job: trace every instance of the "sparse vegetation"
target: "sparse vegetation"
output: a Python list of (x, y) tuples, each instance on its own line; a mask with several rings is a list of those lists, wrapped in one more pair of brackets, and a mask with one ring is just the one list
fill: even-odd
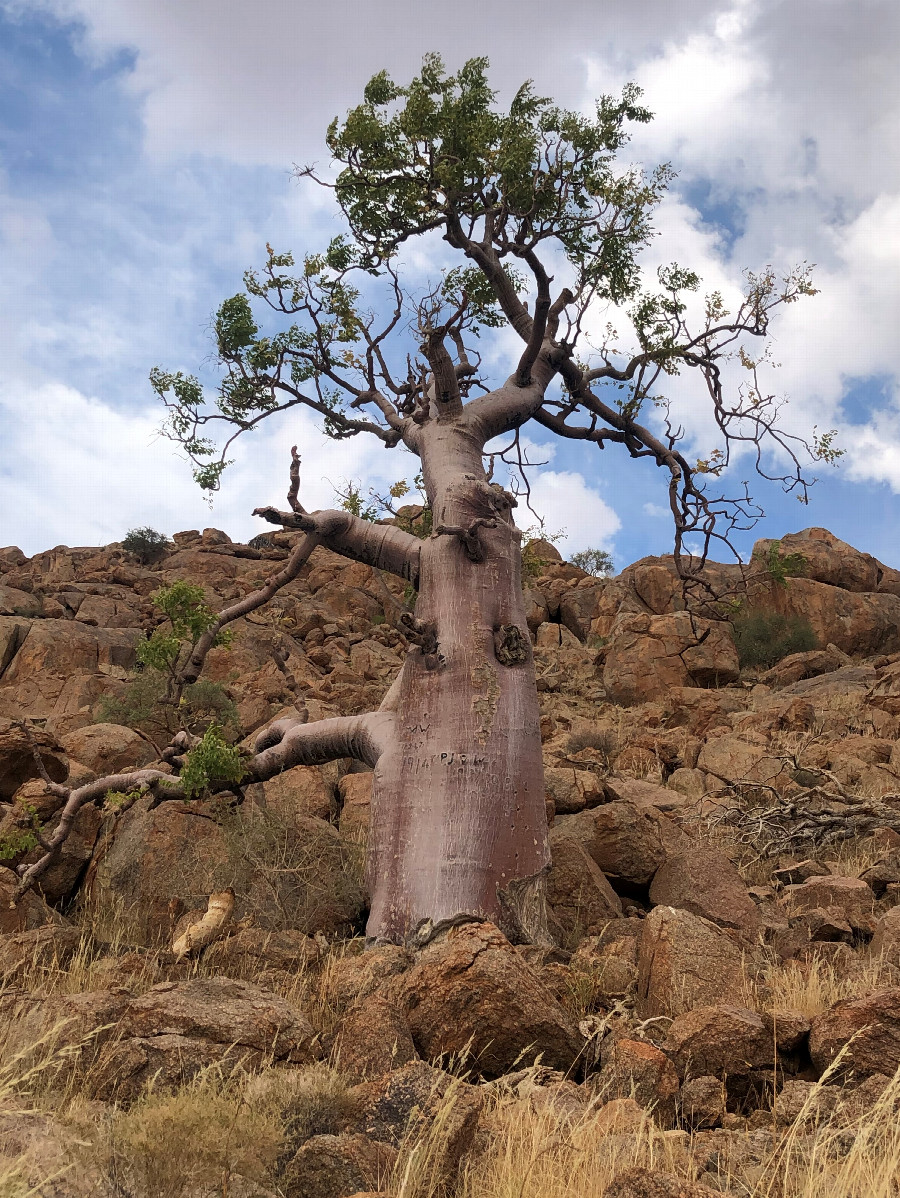
[(597, 577), (610, 577), (614, 571), (614, 564), (612, 556), (608, 551), (594, 548), (588, 548), (573, 553), (570, 559), (571, 563), (583, 570), (588, 574)]
[(122, 548), (136, 557), (141, 564), (146, 565), (152, 564), (162, 559), (171, 546), (168, 538), (150, 527), (146, 526), (129, 530), (122, 542)]
[(180, 782), (189, 797), (197, 797), (208, 793), (213, 782), (238, 783), (244, 775), (245, 767), (238, 749), (225, 740), (218, 725), (211, 723), (200, 740), (188, 753), (180, 772)]
[(757, 608), (741, 608), (730, 618), (741, 668), (768, 668), (790, 654), (808, 651), (817, 648), (817, 640), (808, 619), (800, 616), (786, 616), (776, 612)]

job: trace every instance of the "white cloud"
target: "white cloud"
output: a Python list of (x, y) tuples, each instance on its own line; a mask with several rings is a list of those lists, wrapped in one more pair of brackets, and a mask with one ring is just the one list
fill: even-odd
[(47, 383), (35, 386), (0, 386), (0, 416), (4, 429), (4, 457), (9, 466), (0, 473), (0, 544), (16, 543), (29, 555), (59, 543), (90, 545), (119, 540), (129, 528), (148, 525), (168, 534), (188, 527), (220, 526), (234, 539), (247, 539), (269, 527), (250, 514), (257, 505), (286, 506), (290, 444), (298, 443), (303, 461), (301, 498), (310, 510), (334, 506), (333, 486), (358, 478), (380, 489), (410, 471), (413, 459), (403, 452), (386, 453), (375, 439), (363, 436), (339, 443), (325, 439), (305, 412), (238, 444), (222, 493), (209, 508), (174, 445), (157, 434), (161, 415), (152, 409), (134, 413), (116, 410), (63, 384)]
[[(568, 471), (540, 471), (531, 479), (531, 505), (542, 518), (549, 533), (562, 535), (557, 543), (561, 552), (569, 553), (588, 548), (610, 548), (613, 538), (622, 526), (619, 517), (595, 489), (591, 488), (580, 473)], [(529, 513), (521, 500), (516, 513), (518, 526), (527, 526)]]

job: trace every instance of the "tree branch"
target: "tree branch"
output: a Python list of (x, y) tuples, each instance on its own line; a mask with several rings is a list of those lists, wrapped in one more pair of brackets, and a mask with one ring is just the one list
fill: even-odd
[(309, 723), (283, 721), (262, 731), (255, 742), (259, 750), (249, 763), (241, 784), (266, 780), (297, 765), (319, 765), (348, 756), (374, 768), (393, 736), (394, 716), (389, 710), (332, 718)]
[(340, 555), (399, 576), (417, 585), (422, 541), (418, 538), (391, 525), (375, 524), (344, 511), (330, 510), (302, 514), (283, 512), (271, 507), (256, 508), (254, 513), (269, 522), (286, 528), (304, 530), (320, 544)]

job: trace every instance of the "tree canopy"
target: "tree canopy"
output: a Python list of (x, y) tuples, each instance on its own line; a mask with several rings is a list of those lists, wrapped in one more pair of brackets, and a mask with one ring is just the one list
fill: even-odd
[[(410, 439), (404, 429), (427, 418), (430, 387), (448, 414), (491, 390), (481, 350), (485, 329), (498, 338), (511, 327), (524, 343), (510, 381), (527, 389), (541, 349), (560, 387), (498, 422), (495, 432), (514, 432), (530, 418), (558, 436), (605, 446), (620, 443), (632, 457), (650, 457), (667, 470), (677, 559), (687, 571), (699, 569), (714, 538), (723, 539), (759, 514), (745, 486), (729, 496), (712, 493), (709, 482), (727, 470), (737, 449), (750, 445), (759, 472), (806, 499), (803, 459), (835, 460), (833, 433), (814, 434), (809, 444), (779, 425), (780, 399), (765, 391), (759, 371), (767, 352), (750, 353), (750, 338), (765, 340), (773, 309), (815, 293), (805, 264), (779, 277), (771, 267), (747, 273), (743, 300), (730, 311), (718, 291), (690, 303), (701, 282), (694, 271), (676, 264), (659, 269), (656, 287), (646, 287), (639, 256), (654, 235), (652, 216), (674, 175), (667, 163), (649, 171), (619, 161), (632, 124), (651, 120), (635, 85), (598, 101), (591, 116), (563, 109), (524, 83), (505, 112), (498, 109), (483, 57), (470, 60), (454, 75), (432, 53), (408, 86), (399, 86), (383, 70), (369, 81), (361, 103), (328, 129), (327, 140), (337, 171), (321, 179), (310, 166), (297, 171), (331, 189), (346, 226), (323, 250), (297, 259), (270, 246), (263, 270), (246, 272), (244, 291), (221, 304), (213, 324), (223, 376), (214, 404), (195, 377), (155, 369), (151, 383), (168, 408), (166, 431), (186, 449), (201, 488), (217, 490), (235, 438), (274, 414), (302, 405), (320, 415), (325, 433), (336, 438), (371, 433), (389, 447)], [(665, 379), (690, 368), (702, 376), (720, 438), (705, 458), (690, 462), (679, 449), (684, 432), (661, 389)], [(448, 250), (435, 246), (436, 276), (414, 295), (402, 255), (408, 242), (440, 236), (458, 263), (447, 266)], [(610, 305), (631, 326), (620, 336), (610, 325), (597, 344), (597, 322)], [(747, 374), (733, 396), (726, 393), (721, 369), (735, 361)], [(703, 549), (694, 567), (682, 562), (683, 538), (697, 533)], [(214, 438), (217, 425), (228, 434), (221, 448)]]

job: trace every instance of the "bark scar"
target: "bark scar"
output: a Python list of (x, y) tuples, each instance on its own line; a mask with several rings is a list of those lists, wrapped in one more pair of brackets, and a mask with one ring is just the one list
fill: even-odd
[(511, 667), (528, 663), (530, 656), (530, 641), (516, 624), (505, 624), (498, 627), (494, 632), (494, 640), (495, 656), (500, 664)]

